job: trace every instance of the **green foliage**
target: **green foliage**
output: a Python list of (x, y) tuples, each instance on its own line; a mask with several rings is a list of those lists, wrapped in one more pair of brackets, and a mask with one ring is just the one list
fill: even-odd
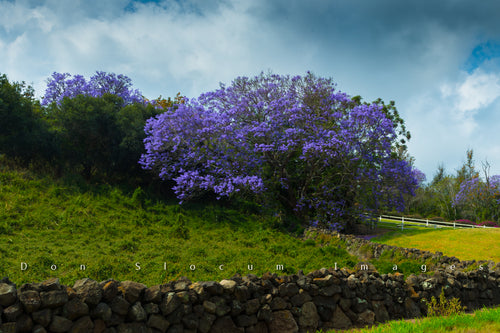
[[(440, 217), (444, 221), (452, 221), (462, 219), (467, 219), (478, 222), (489, 220), (494, 221), (498, 220), (498, 198), (493, 191), (487, 192), (488, 188), (492, 185), (496, 176), (489, 175), (489, 165), (487, 161), (483, 163), (484, 180), (479, 181), (481, 179), (474, 162), (474, 155), (473, 150), (469, 149), (466, 153), (466, 160), (461, 167), (456, 171), (455, 175), (446, 173), (444, 166), (440, 164), (431, 182), (426, 185), (420, 187), (417, 191), (415, 197), (409, 199), (405, 212), (407, 214), (419, 214), (424, 217), (432, 219), (436, 216)], [(473, 186), (473, 180), (478, 180), (478, 187)]]
[(48, 170), (59, 177), (74, 174), (80, 174), (86, 182), (90, 180), (102, 182), (127, 182), (133, 185), (149, 183), (152, 175), (143, 171), (138, 162), (144, 150), (143, 141), (145, 137), (144, 127), (147, 120), (165, 111), (162, 107), (176, 108), (176, 103), (185, 103), (180, 94), (173, 100), (160, 98), (154, 103), (129, 103), (124, 107), (122, 99), (115, 94), (107, 94), (97, 97), (86, 95), (75, 95), (71, 98), (66, 97), (59, 102), (46, 106), (41, 106), (39, 101), (35, 100), (33, 88), (23, 83), (10, 83), (5, 75), (0, 74), (0, 156), (5, 155), (37, 170)]
[(143, 188), (139, 187), (135, 189), (133, 194), (132, 197), (132, 202), (136, 205), (140, 207), (141, 207), (145, 204), (146, 200), (146, 193), (141, 189)]
[(47, 116), (57, 134), (57, 143), (60, 148), (59, 161), (72, 172), (79, 172), (87, 181), (92, 178), (113, 181), (127, 180), (145, 174), (139, 166), (138, 161), (143, 150), (144, 128), (146, 120), (160, 112), (151, 105), (133, 104), (123, 107), (121, 98), (111, 94), (106, 94), (101, 97), (78, 95), (73, 98), (64, 98), (59, 106), (54, 103), (47, 108)]
[(62, 149), (61, 161), (66, 161), (73, 170), (81, 172), (85, 179), (89, 180), (94, 173), (114, 167), (115, 147), (119, 146), (119, 131), (115, 124), (115, 115), (120, 107), (121, 100), (113, 95), (106, 95), (103, 99), (80, 95), (72, 99), (66, 97), (62, 102), (60, 107), (53, 105), (49, 115), (58, 133), (58, 141)]
[(315, 246), (316, 244), (316, 242), (315, 241), (311, 239), (308, 239), (304, 241), (304, 245), (309, 246)]
[(48, 126), (41, 117), (39, 103), (34, 100), (34, 93), (32, 88), (24, 83), (10, 83), (5, 75), (0, 75), (0, 155), (5, 154), (10, 157), (17, 159), (25, 164), (42, 159), (46, 159), (52, 154), (51, 135)]
[(176, 222), (174, 223), (173, 227), (169, 233), (171, 237), (176, 238), (182, 239), (186, 240), (189, 239), (189, 229), (186, 227), (185, 222), (185, 216), (180, 211), (177, 216)]
[(444, 294), (444, 289), (442, 288), (439, 298), (439, 302), (433, 295), (430, 302), (426, 300), (427, 306), (427, 316), (431, 317), (436, 316), (447, 316), (459, 314), (465, 311), (465, 307), (461, 306), (460, 300), (458, 298), (454, 298), (447, 300)]
[(117, 159), (115, 166), (115, 172), (121, 174), (127, 175), (127, 177), (144, 175), (145, 173), (138, 163), (141, 155), (144, 151), (144, 146), (143, 141), (146, 136), (144, 131), (144, 127), (147, 119), (155, 116), (164, 110), (157, 109), (151, 105), (131, 104), (120, 109), (116, 115), (115, 121), (119, 131), (120, 139), (119, 145), (115, 148), (118, 150)]

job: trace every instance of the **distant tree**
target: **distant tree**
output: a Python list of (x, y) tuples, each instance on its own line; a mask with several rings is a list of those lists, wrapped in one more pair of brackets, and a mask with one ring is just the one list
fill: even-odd
[(466, 157), (467, 159), (466, 161), (458, 171), (457, 169), (457, 176), (456, 176), (458, 184), (460, 184), (466, 181), (470, 180), (479, 176), (479, 174), (475, 169), (475, 164), (474, 159), (473, 157), (474, 153), (472, 149), (468, 149), (466, 153)]
[(446, 177), (444, 165), (442, 164), (441, 163), (438, 167), (437, 171), (434, 176), (431, 182), (431, 186), (433, 186), (439, 183)]
[(453, 205), (461, 209), (463, 217), (475, 220), (479, 222), (488, 220), (497, 222), (500, 218), (500, 175), (496, 175), (490, 176), (490, 165), (486, 160), (482, 165), (485, 180), (481, 179), (478, 172), (472, 172), (472, 178), (463, 180), (460, 185), (459, 191), (453, 201)]
[(453, 204), (461, 208), (462, 210), (462, 215), (465, 217), (479, 222), (487, 220), (498, 221), (500, 217), (500, 175), (496, 175), (489, 178), (488, 182), (482, 181), (479, 177), (475, 177), (462, 183), (459, 191), (454, 199)]
[(197, 99), (187, 101), (172, 112), (165, 112), (147, 122), (146, 152), (141, 161), (145, 168), (156, 170), (160, 177), (176, 181), (174, 189), (179, 199), (186, 200), (207, 192), (214, 192), (218, 197), (250, 194), (268, 203), (275, 202), (309, 223), (340, 229), (349, 229), (369, 208), (394, 207), (401, 210), (404, 206), (404, 193), (413, 194), (418, 182), (416, 172), (408, 162), (397, 157), (394, 153), (397, 126), (389, 115), (395, 110), (376, 103), (366, 104), (336, 91), (333, 82), (308, 73), (305, 77), (293, 77), (265, 74), (252, 78), (238, 78), (228, 87), (221, 85), (219, 90), (203, 94)]
[(75, 75), (73, 76), (68, 73), (60, 73), (54, 72), (47, 83), (47, 88), (42, 99), (42, 105), (48, 105), (54, 103), (60, 105), (65, 97), (73, 98), (79, 95), (84, 95), (94, 97), (100, 97), (106, 94), (111, 94), (120, 97), (123, 105), (127, 105), (137, 103), (144, 103), (144, 98), (141, 93), (137, 90), (132, 89), (132, 84), (131, 79), (124, 75), (98, 71), (88, 81), (81, 75)]
[(449, 175), (444, 175), (443, 178), (436, 182), (431, 185), (431, 199), (433, 200), (435, 207), (434, 213), (439, 216), (444, 218), (450, 221), (458, 218), (458, 214), (457, 207), (453, 204), (453, 200), (458, 192), (457, 179)]
[(163, 98), (162, 98), (161, 94), (157, 99), (151, 100), (145, 99), (145, 102), (154, 106), (158, 108), (165, 109), (165, 110), (176, 106), (177, 105), (184, 104), (184, 97), (179, 93), (177, 93), (176, 97), (172, 100), (169, 96), (167, 99)]

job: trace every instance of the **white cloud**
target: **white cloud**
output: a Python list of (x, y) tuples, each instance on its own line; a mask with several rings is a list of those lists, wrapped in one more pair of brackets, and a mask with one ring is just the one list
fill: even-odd
[(470, 111), (474, 111), (484, 107), (486, 107), (496, 100), (500, 95), (500, 74), (496, 73), (484, 73), (481, 69), (477, 69), (470, 75), (457, 87), (456, 91), (458, 99), (456, 107), (463, 113), (466, 113)]
[(465, 154), (467, 149), (473, 149), (476, 157), (476, 165), (480, 168), (480, 162), (488, 160), (492, 167), (492, 174), (500, 174), (500, 134), (498, 130), (500, 101), (500, 74), (479, 69), (470, 74), (462, 72), (455, 78), (455, 82), (437, 83), (429, 84), (427, 92), (415, 95), (408, 100), (405, 119), (412, 136), (410, 143), (410, 152), (416, 159), (416, 166), (426, 173), (428, 180), (432, 177), (438, 165), (443, 162), (448, 173), (454, 173), (465, 161)]
[(12, 2), (0, 1), (0, 27), (4, 29), (7, 33), (11, 33), (20, 30), (28, 29), (33, 27), (42, 30), (42, 32), (46, 33), (50, 32), (53, 26), (53, 20), (54, 18), (50, 10), (45, 7), (40, 6), (32, 8), (28, 7), (25, 3)]
[(485, 72), (482, 68), (478, 68), (470, 74), (462, 72), (457, 82), (441, 84), (439, 90), (441, 94), (440, 99), (437, 103), (448, 106), (445, 112), (448, 114), (448, 121), (451, 121), (459, 127), (463, 136), (469, 137), (478, 129), (477, 116), (481, 113), (490, 112), (489, 108), (497, 99), (500, 95), (500, 73), (490, 72)]
[[(51, 34), (45, 34), (29, 29), (24, 33), (32, 40), (40, 40), (38, 50), (31, 46), (26, 46), (24, 54), (12, 57), (15, 61), (12, 68), (19, 68), (21, 62), (37, 63), (42, 59), (48, 62), (45, 68), (47, 77), (54, 71), (75, 73), (89, 75), (96, 70), (102, 70), (123, 73), (133, 78), (135, 83), (145, 82), (151, 91), (145, 92), (154, 98), (160, 94), (174, 94), (179, 91), (190, 96), (199, 94), (208, 88), (215, 89), (220, 81), (229, 81), (235, 77), (235, 70), (241, 75), (256, 74), (256, 67), (259, 71), (274, 67), (272, 63), (283, 63), (280, 59), (269, 54), (272, 45), (278, 44), (272, 31), (266, 30), (266, 26), (247, 14), (249, 3), (237, 3), (230, 5), (222, 5), (200, 16), (196, 11), (186, 11), (174, 2), (168, 2), (168, 6), (159, 6), (151, 4), (136, 4), (134, 12), (124, 12), (112, 18), (81, 17), (77, 21), (62, 23), (59, 19), (50, 24)], [(44, 7), (45, 11), (55, 10)], [(167, 86), (170, 91), (164, 92)]]

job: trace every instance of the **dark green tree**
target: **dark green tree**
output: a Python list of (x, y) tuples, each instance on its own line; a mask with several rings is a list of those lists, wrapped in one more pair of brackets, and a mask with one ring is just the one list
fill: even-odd
[(142, 177), (147, 174), (139, 167), (138, 162), (144, 149), (143, 140), (145, 138), (144, 127), (147, 119), (164, 111), (151, 105), (145, 105), (137, 103), (124, 106), (120, 97), (112, 94), (106, 94), (101, 97), (96, 97), (81, 95), (71, 98), (65, 97), (58, 106), (55, 102), (47, 108), (47, 116), (51, 121), (57, 134), (58, 142), (61, 149), (60, 161), (73, 172), (79, 173), (87, 180), (94, 178), (98, 180), (114, 181), (129, 180), (135, 177)]
[(34, 90), (23, 82), (19, 83), (10, 83), (6, 75), (4, 74), (0, 76), (0, 154), (4, 154), (23, 163), (28, 163), (45, 159), (50, 159), (53, 154), (52, 137), (47, 123), (45, 123), (41, 116), (39, 103), (34, 98)]
[(115, 116), (120, 108), (121, 99), (113, 95), (107, 95), (98, 98), (81, 95), (71, 98), (64, 98), (60, 106), (54, 104), (49, 107), (48, 116), (51, 120), (57, 134), (58, 143), (61, 149), (61, 162), (74, 171), (79, 172), (88, 180), (96, 173), (106, 173), (114, 168), (114, 159), (117, 153), (114, 147), (118, 147), (120, 140), (120, 134), (116, 125)]

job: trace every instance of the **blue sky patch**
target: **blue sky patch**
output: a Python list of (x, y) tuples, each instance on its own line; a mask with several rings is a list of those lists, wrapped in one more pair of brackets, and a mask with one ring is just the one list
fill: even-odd
[(471, 54), (467, 60), (465, 64), (465, 68), (468, 73), (472, 73), (475, 69), (479, 67), (486, 61), (498, 58), (500, 59), (500, 42), (489, 40), (488, 42), (482, 43), (478, 45), (472, 50)]

